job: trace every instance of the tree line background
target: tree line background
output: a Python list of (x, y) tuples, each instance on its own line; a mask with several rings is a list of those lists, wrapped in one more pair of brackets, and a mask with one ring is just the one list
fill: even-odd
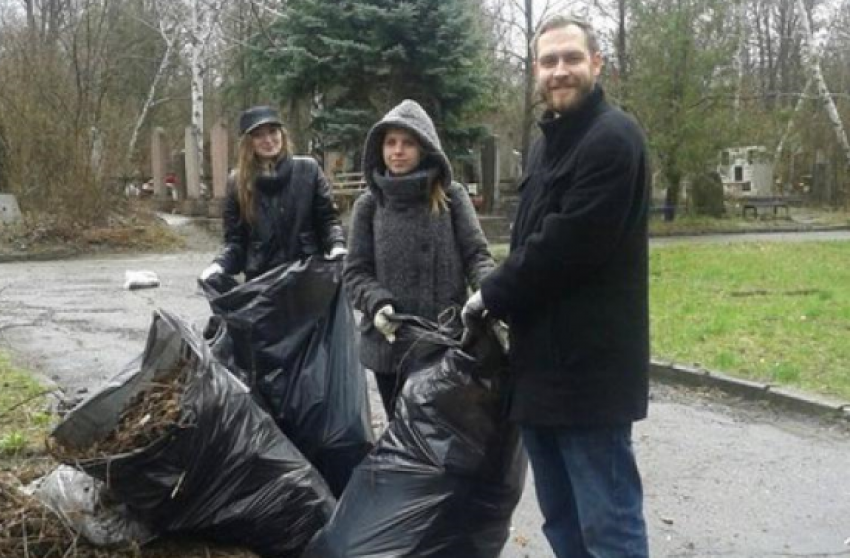
[(16, 194), (22, 209), (92, 223), (115, 211), (118, 179), (143, 178), (148, 172), (151, 128), (163, 127), (180, 150), (185, 126), (192, 125), (198, 152), (204, 153), (204, 133), (218, 117), (233, 123), (240, 110), (255, 103), (272, 103), (282, 109), (299, 152), (321, 154), (331, 148), (356, 154), (371, 123), (404, 97), (419, 100), (434, 118), (452, 157), (462, 161), (485, 133), (492, 132), (524, 155), (533, 136), (539, 107), (534, 94), (528, 41), (541, 17), (564, 9), (587, 17), (599, 30), (606, 61), (602, 79), (610, 98), (635, 115), (647, 131), (654, 161), (656, 187), (674, 205), (683, 183), (715, 168), (722, 147), (763, 144), (775, 153), (777, 179), (789, 186), (805, 179), (815, 164), (827, 162), (835, 186), (826, 193), (812, 192), (810, 201), (834, 206), (846, 204), (850, 183), (850, 153), (845, 126), (850, 119), (850, 0), (75, 0), (0, 0), (0, 191)]

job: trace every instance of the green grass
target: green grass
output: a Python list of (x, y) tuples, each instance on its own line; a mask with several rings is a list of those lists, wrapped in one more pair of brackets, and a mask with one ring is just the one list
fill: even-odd
[(0, 457), (10, 457), (41, 449), (45, 435), (54, 417), (48, 412), (44, 386), (40, 385), (30, 374), (13, 366), (7, 356), (0, 351)]
[(509, 244), (505, 243), (496, 243), (489, 246), (492, 255), (496, 262), (500, 262), (506, 258), (509, 253)]
[(744, 232), (756, 230), (791, 230), (810, 227), (850, 226), (850, 213), (843, 209), (837, 210), (804, 207), (791, 207), (788, 217), (782, 211), (777, 219), (769, 214), (758, 218), (742, 217), (739, 207), (727, 206), (727, 213), (721, 218), (706, 217), (682, 212), (671, 222), (664, 221), (660, 215), (654, 215), (649, 222), (650, 234), (654, 236), (685, 235)]
[(653, 353), (655, 357), (685, 363), (696, 363), (703, 367), (754, 380), (786, 385), (850, 400), (850, 374), (847, 367), (850, 362), (850, 242), (826, 242), (822, 243), (781, 243), (713, 245), (672, 245), (652, 248), (651, 257), (651, 312)]

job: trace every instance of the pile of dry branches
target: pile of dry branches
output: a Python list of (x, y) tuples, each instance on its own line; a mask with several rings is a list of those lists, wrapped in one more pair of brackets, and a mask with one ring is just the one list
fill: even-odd
[(47, 443), (51, 454), (59, 460), (66, 463), (72, 463), (94, 459), (103, 459), (144, 448), (166, 436), (174, 427), (180, 427), (181, 412), (180, 403), (184, 388), (186, 367), (185, 366), (155, 383), (151, 383), (135, 395), (121, 415), (115, 427), (107, 436), (85, 448), (74, 448), (63, 445), (52, 439)]
[(4, 478), (0, 480), (0, 558), (23, 557), (52, 557), (77, 556), (70, 552), (76, 545), (77, 535), (66, 527), (59, 517), (36, 500), (20, 491), (13, 479)]
[(174, 540), (164, 540), (142, 548), (135, 545), (107, 549), (90, 546), (62, 521), (60, 517), (33, 497), (29, 496), (20, 490), (20, 483), (13, 474), (0, 475), (0, 558), (256, 558), (255, 554), (245, 550), (210, 546), (201, 542)]

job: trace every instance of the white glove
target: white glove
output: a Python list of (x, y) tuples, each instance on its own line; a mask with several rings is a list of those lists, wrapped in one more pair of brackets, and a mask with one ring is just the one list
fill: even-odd
[(478, 290), (468, 299), (463, 308), (461, 313), (461, 317), (463, 324), (466, 329), (470, 329), (475, 326), (478, 321), (479, 323), (486, 311), (480, 290)]
[(330, 252), (326, 254), (326, 259), (331, 260), (335, 260), (343, 258), (348, 252), (347, 248), (341, 245), (336, 245), (331, 248)]
[(200, 280), (205, 281), (215, 274), (220, 273), (218, 274), (224, 273), (224, 269), (221, 265), (217, 263), (213, 263), (202, 271), (200, 275)]
[(400, 324), (390, 321), (389, 317), (394, 314), (394, 308), (390, 305), (385, 305), (376, 312), (373, 322), (375, 327), (387, 340), (391, 345), (396, 340), (395, 333)]

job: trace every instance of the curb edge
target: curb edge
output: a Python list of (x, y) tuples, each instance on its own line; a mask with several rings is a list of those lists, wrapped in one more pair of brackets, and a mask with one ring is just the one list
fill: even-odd
[(692, 367), (667, 361), (652, 359), (650, 363), (650, 379), (664, 383), (688, 387), (714, 388), (727, 394), (754, 401), (760, 401), (779, 408), (810, 416), (843, 420), (850, 422), (850, 402), (841, 401), (797, 391), (787, 387), (736, 378), (708, 369)]

